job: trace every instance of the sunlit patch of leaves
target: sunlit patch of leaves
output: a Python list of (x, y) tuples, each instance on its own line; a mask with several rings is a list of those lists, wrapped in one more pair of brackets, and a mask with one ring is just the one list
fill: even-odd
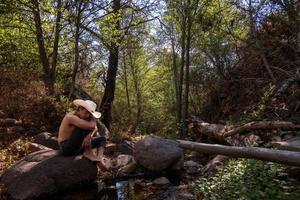
[[(27, 138), (21, 138), (17, 140), (4, 148), (4, 146), (2, 145), (0, 145), (0, 177), (4, 171), (5, 170), (14, 164), (16, 161), (29, 154), (29, 143), (31, 139)], [(8, 195), (7, 194), (6, 189), (3, 184), (4, 183), (0, 183), (0, 199), (8, 199)]]
[(9, 167), (19, 159), (29, 154), (29, 143), (30, 139), (26, 138), (21, 138), (12, 143), (8, 146), (5, 148), (1, 147), (0, 150), (0, 173), (1, 175), (3, 171)]
[(213, 199), (217, 200), (226, 199), (283, 199), (295, 200), (300, 198), (300, 189), (299, 182), (288, 177), (286, 173), (284, 173), (284, 166), (277, 164), (255, 160), (247, 159), (239, 159), (237, 160), (232, 160), (222, 167), (221, 167), (216, 175), (211, 177), (202, 177), (194, 183), (195, 192), (200, 199)]

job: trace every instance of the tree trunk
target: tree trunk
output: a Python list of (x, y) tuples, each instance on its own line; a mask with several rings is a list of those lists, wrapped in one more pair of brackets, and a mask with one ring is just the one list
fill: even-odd
[[(172, 31), (170, 38), (171, 39), (172, 53), (172, 60), (173, 78), (175, 90), (175, 99), (176, 105), (175, 103), (176, 109), (175, 107), (176, 113), (175, 113), (176, 115), (177, 123), (181, 122), (180, 121), (180, 100), (179, 89), (178, 80), (178, 76), (177, 61), (176, 63), (177, 58), (175, 48), (175, 43), (173, 33)], [(172, 30), (173, 32), (173, 29)]]
[[(106, 80), (106, 84), (103, 97), (102, 98), (100, 105), (100, 109), (102, 113), (102, 121), (106, 127), (111, 131), (110, 127), (112, 120), (112, 105), (114, 98), (116, 79), (117, 72), (118, 66), (119, 48), (119, 44), (114, 40), (117, 38), (113, 38), (109, 49), (109, 59), (107, 75)], [(113, 11), (114, 13), (118, 13), (120, 9), (120, 1), (122, 0), (113, 0)], [(120, 20), (116, 20), (115, 24), (113, 24), (116, 30), (120, 30)]]
[(54, 87), (51, 84), (51, 77), (48, 75), (51, 73), (50, 66), (46, 50), (45, 46), (45, 42), (44, 40), (42, 24), (40, 12), (40, 4), (39, 0), (31, 0), (32, 3), (34, 7), (32, 11), (33, 11), (33, 15), (35, 24), (36, 32), (36, 36), (38, 45), (40, 60), (42, 64), (43, 68), (43, 80), (47, 89), (47, 93), (51, 95), (52, 92)]
[(72, 75), (72, 79), (70, 91), (69, 96), (69, 98), (70, 100), (73, 94), (76, 80), (76, 77), (79, 66), (79, 46), (80, 32), (81, 14), (81, 4), (82, 6), (81, 0), (77, 6), (76, 4), (77, 13), (75, 25), (76, 26), (75, 35), (75, 47), (74, 52), (75, 56), (74, 61), (74, 65)]
[(100, 108), (102, 115), (103, 116), (101, 121), (103, 122), (106, 127), (110, 130), (110, 125), (112, 121), (112, 105), (114, 98), (115, 87), (116, 81), (116, 77), (118, 65), (118, 55), (119, 49), (116, 45), (115, 47), (111, 48), (109, 52), (109, 61), (105, 88), (103, 97), (101, 101)]
[(263, 148), (253, 147), (239, 147), (219, 145), (215, 144), (211, 144), (199, 143), (181, 140), (178, 140), (180, 148), (192, 150), (204, 153), (225, 155), (230, 157), (239, 158), (250, 158), (267, 161), (275, 162), (295, 166), (300, 166), (300, 152), (295, 152), (280, 150), (276, 150)]
[[(191, 33), (192, 21), (191, 17), (190, 4), (191, 4), (190, 0), (188, 0), (187, 17), (187, 25), (186, 50), (186, 54), (185, 73), (185, 102), (183, 119), (185, 119), (186, 120), (189, 114), (188, 112), (189, 108), (189, 76), (190, 58), (190, 51)], [(188, 132), (188, 129), (186, 124), (185, 122), (184, 129), (184, 134), (185, 136)]]
[(55, 94), (55, 90), (54, 86), (56, 78), (56, 71), (58, 56), (58, 50), (61, 27), (61, 25), (62, 9), (61, 11), (62, 5), (62, 0), (57, 0), (57, 11), (55, 25), (54, 42), (52, 56), (52, 63), (50, 77), (51, 82), (51, 86), (50, 91), (53, 96)]
[(136, 120), (135, 124), (133, 128), (133, 133), (135, 133), (136, 129), (138, 126), (141, 120), (141, 102), (142, 98), (141, 91), (139, 84), (138, 75), (138, 71), (133, 61), (132, 54), (132, 52), (130, 52), (129, 55), (131, 71), (133, 79), (134, 85), (136, 96)]
[[(181, 64), (179, 78), (179, 87), (178, 85), (179, 91), (179, 99), (178, 106), (179, 104), (178, 112), (178, 116), (179, 122), (177, 123), (181, 123), (182, 119), (182, 104), (183, 84), (184, 71), (185, 61), (186, 42), (186, 15), (185, 17), (186, 12), (184, 10), (184, 13), (182, 15), (182, 20), (181, 24), (182, 28), (181, 45)], [(180, 132), (181, 138), (183, 135), (183, 130), (181, 125)]]
[(126, 95), (127, 103), (129, 118), (131, 115), (131, 110), (130, 99), (128, 85), (127, 70), (126, 57), (126, 53), (124, 48), (123, 53), (123, 65), (124, 71), (125, 87)]
[(43, 73), (44, 71), (43, 78), (44, 82), (47, 89), (47, 93), (50, 95), (54, 95), (55, 91), (54, 87), (56, 76), (55, 78), (56, 71), (58, 52), (58, 48), (60, 33), (61, 26), (60, 23), (62, 14), (61, 10), (62, 6), (62, 0), (58, 0), (57, 3), (57, 10), (55, 26), (54, 41), (53, 45), (52, 60), (51, 65), (50, 67), (49, 59), (47, 55), (47, 51), (45, 45), (42, 22), (41, 17), (40, 4), (39, 0), (31, 0), (31, 1), (34, 6), (33, 10), (34, 23), (35, 21), (36, 34), (38, 45), (40, 58), (43, 68)]
[(263, 61), (263, 64), (267, 71), (267, 72), (272, 80), (273, 83), (276, 84), (276, 80), (270, 66), (263, 48), (260, 44), (259, 41), (257, 34), (257, 28), (255, 20), (253, 15), (253, 11), (252, 0), (249, 0), (248, 4), (250, 23), (250, 33), (252, 37), (253, 37), (255, 41), (255, 45), (258, 49), (260, 52), (260, 56)]

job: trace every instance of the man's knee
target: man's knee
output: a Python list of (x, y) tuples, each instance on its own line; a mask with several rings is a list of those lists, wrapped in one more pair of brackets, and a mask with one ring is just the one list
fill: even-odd
[(92, 148), (101, 147), (105, 147), (106, 143), (106, 138), (101, 136), (99, 137), (98, 137), (92, 140)]

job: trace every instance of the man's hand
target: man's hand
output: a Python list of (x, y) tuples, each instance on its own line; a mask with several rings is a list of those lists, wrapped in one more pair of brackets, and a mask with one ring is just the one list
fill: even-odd
[(91, 149), (91, 143), (92, 137), (98, 130), (97, 126), (95, 126), (94, 130), (87, 135), (84, 139), (82, 145), (83, 148), (86, 149)]

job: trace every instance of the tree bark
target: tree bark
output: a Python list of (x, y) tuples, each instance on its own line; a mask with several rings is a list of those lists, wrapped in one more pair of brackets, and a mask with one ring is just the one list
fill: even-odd
[(62, 0), (57, 0), (57, 11), (55, 25), (54, 42), (52, 56), (52, 63), (50, 77), (51, 82), (51, 86), (50, 91), (52, 95), (55, 94), (55, 90), (54, 86), (56, 78), (56, 72), (58, 57), (58, 50), (60, 35), (61, 28), (62, 6)]
[(34, 6), (33, 10), (33, 14), (35, 25), (36, 36), (38, 45), (39, 54), (41, 63), (42, 63), (43, 69), (43, 80), (47, 89), (48, 94), (51, 94), (51, 88), (54, 88), (51, 85), (51, 80), (49, 76), (51, 70), (50, 69), (50, 65), (45, 46), (42, 24), (40, 10), (40, 4), (39, 0), (31, 0), (31, 1)]
[[(188, 0), (187, 17), (187, 28), (186, 47), (186, 54), (185, 73), (185, 102), (183, 119), (187, 119), (187, 118), (189, 114), (188, 109), (189, 111), (189, 77), (190, 59), (190, 51), (191, 33), (192, 22), (191, 15), (190, 4), (191, 4), (190, 0)], [(188, 132), (188, 129), (186, 123), (185, 124), (184, 130), (184, 134), (185, 136)]]
[(254, 19), (253, 12), (252, 0), (249, 0), (248, 4), (250, 23), (250, 33), (252, 37), (253, 37), (255, 41), (255, 45), (258, 49), (260, 52), (260, 56), (263, 62), (263, 64), (267, 71), (274, 84), (277, 82), (269, 64), (268, 59), (267, 61), (266, 55), (262, 46), (260, 45), (259, 40), (257, 34), (257, 28), (256, 23)]
[(291, 122), (283, 121), (259, 121), (255, 122), (255, 121), (246, 124), (240, 127), (238, 127), (224, 133), (223, 136), (223, 137), (227, 137), (231, 136), (244, 132), (255, 130), (275, 129), (292, 130), (298, 130), (300, 129), (300, 125), (295, 124)]
[(138, 126), (141, 120), (141, 102), (142, 98), (141, 91), (139, 84), (138, 76), (138, 72), (134, 62), (133, 61), (132, 52), (129, 52), (129, 56), (130, 62), (131, 71), (133, 79), (134, 85), (136, 96), (136, 120), (135, 124), (133, 128), (133, 133), (135, 133), (136, 129)]
[[(181, 40), (181, 64), (179, 76), (179, 87), (178, 85), (179, 91), (179, 99), (178, 106), (179, 104), (178, 113), (178, 119), (179, 119), (178, 123), (180, 124), (182, 120), (182, 104), (183, 85), (184, 69), (185, 65), (186, 39), (186, 8), (184, 8), (184, 10), (182, 14), (181, 31), (182, 31)], [(181, 125), (180, 132), (181, 138), (183, 135), (183, 128)]]
[(175, 114), (176, 114), (177, 123), (181, 122), (180, 121), (180, 99), (179, 101), (180, 97), (179, 90), (178, 77), (177, 60), (177, 58), (175, 48), (175, 43), (173, 33), (173, 28), (170, 36), (170, 37), (172, 49), (172, 60), (173, 78), (175, 90), (175, 94), (176, 110)]
[(212, 137), (221, 144), (228, 144), (225, 142), (225, 138), (228, 137), (245, 132), (248, 132), (256, 130), (270, 130), (274, 129), (289, 130), (300, 130), (300, 125), (298, 124), (294, 124), (293, 122), (283, 121), (256, 121), (250, 122), (242, 126), (237, 127), (221, 125), (222, 124), (212, 124), (199, 120), (195, 118), (190, 118), (188, 121), (190, 127), (199, 133), (202, 134)]
[(123, 53), (123, 65), (124, 71), (125, 87), (126, 95), (127, 103), (129, 118), (131, 115), (131, 110), (130, 99), (128, 85), (127, 69), (126, 58), (126, 53), (124, 48)]
[[(106, 79), (106, 84), (103, 97), (102, 98), (100, 105), (100, 109), (102, 113), (102, 121), (106, 127), (111, 131), (110, 127), (112, 120), (112, 104), (114, 100), (115, 87), (116, 81), (116, 77), (118, 68), (119, 50), (119, 43), (118, 45), (114, 39), (113, 39), (110, 46), (109, 51), (109, 58), (108, 69)], [(118, 13), (120, 9), (120, 1), (122, 0), (113, 0), (113, 11), (114, 13)], [(121, 29), (120, 28), (120, 20), (116, 20), (115, 24), (113, 24), (114, 28), (117, 30)]]
[(115, 87), (117, 70), (118, 66), (118, 57), (119, 49), (116, 45), (115, 47), (111, 48), (109, 52), (109, 61), (105, 88), (103, 97), (101, 101), (100, 108), (102, 115), (103, 116), (101, 121), (103, 122), (106, 127), (110, 130), (110, 125), (112, 121), (112, 105), (114, 98)]
[(58, 52), (58, 48), (60, 33), (61, 26), (60, 23), (62, 14), (61, 10), (62, 6), (62, 0), (57, 0), (57, 11), (55, 25), (54, 41), (53, 46), (52, 58), (51, 63), (51, 67), (50, 64), (49, 59), (47, 55), (47, 51), (45, 45), (43, 30), (43, 27), (41, 17), (40, 4), (39, 0), (31, 0), (31, 2), (34, 6), (33, 11), (32, 9), (35, 24), (36, 32), (36, 36), (38, 44), (40, 59), (41, 62), (43, 67), (43, 73), (44, 71), (43, 78), (44, 82), (47, 89), (47, 93), (50, 95), (54, 95), (55, 91), (54, 87), (56, 76), (55, 77), (56, 71)]
[(76, 6), (77, 13), (75, 25), (76, 26), (75, 33), (75, 47), (74, 52), (75, 56), (74, 61), (74, 65), (72, 73), (71, 87), (70, 89), (69, 98), (70, 100), (73, 94), (76, 80), (76, 77), (79, 66), (79, 48), (80, 32), (81, 14), (82, 10), (81, 9), (82, 3), (83, 2), (79, 1), (77, 6), (77, 3)]
[(204, 153), (215, 154), (225, 155), (230, 157), (239, 158), (250, 158), (267, 161), (275, 162), (295, 166), (300, 166), (300, 152), (295, 152), (280, 150), (276, 150), (263, 148), (253, 147), (239, 147), (211, 144), (199, 143), (181, 140), (178, 140), (180, 148), (192, 150)]

